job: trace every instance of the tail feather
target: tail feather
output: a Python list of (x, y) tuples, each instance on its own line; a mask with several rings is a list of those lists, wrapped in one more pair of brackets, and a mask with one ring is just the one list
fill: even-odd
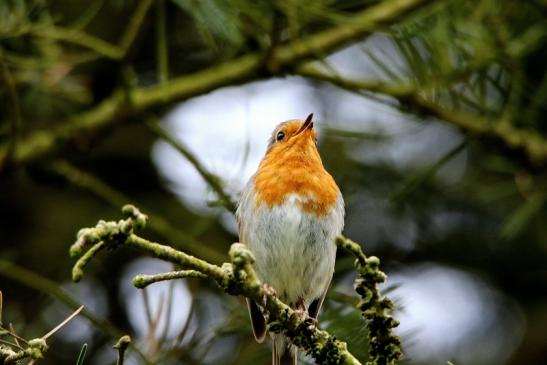
[(272, 365), (297, 365), (297, 348), (293, 346), (286, 342), (285, 338), (280, 338), (276, 336), (278, 338), (274, 338), (272, 342)]

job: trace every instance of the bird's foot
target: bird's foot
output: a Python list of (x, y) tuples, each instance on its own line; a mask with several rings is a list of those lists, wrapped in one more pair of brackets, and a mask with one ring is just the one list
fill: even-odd
[(303, 301), (299, 301), (297, 305), (297, 308), (294, 309), (294, 313), (299, 316), (302, 320), (302, 321), (309, 322), (316, 326), (318, 322), (317, 318), (310, 316), (307, 308)]
[(262, 285), (263, 291), (264, 289), (265, 294), (262, 299), (263, 301), (263, 306), (265, 307), (267, 303), (267, 296), (269, 295), (273, 296), (277, 296), (277, 294), (274, 288), (268, 284), (267, 283), (263, 283)]

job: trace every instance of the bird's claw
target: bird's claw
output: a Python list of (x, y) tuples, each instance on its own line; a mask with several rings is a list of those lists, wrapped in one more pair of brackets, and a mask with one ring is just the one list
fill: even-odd
[(274, 288), (268, 284), (267, 283), (263, 283), (262, 285), (263, 291), (264, 289), (265, 294), (262, 299), (263, 301), (263, 306), (265, 307), (267, 303), (267, 296), (269, 295), (273, 296), (277, 296), (277, 294)]
[(318, 323), (318, 322), (317, 318), (310, 316), (307, 308), (303, 301), (299, 301), (301, 302), (298, 302), (298, 307), (293, 310), (295, 314), (301, 318), (303, 322), (311, 322), (315, 327)]

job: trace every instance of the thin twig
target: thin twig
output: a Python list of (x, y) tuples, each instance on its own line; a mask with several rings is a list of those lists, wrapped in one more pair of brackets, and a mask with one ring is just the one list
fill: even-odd
[(2, 343), (7, 345), (11, 347), (18, 348), (20, 350), (24, 350), (24, 348), (23, 348), (19, 345), (15, 343), (10, 342), (6, 340), (0, 339), (0, 343)]
[(83, 363), (87, 350), (87, 343), (84, 343), (81, 349), (77, 359), (76, 365), (83, 365)]
[(84, 306), (85, 305), (82, 305), (68, 317), (58, 325), (43, 336), (42, 335), (42, 339), (46, 339), (52, 335), (65, 325), (83, 310)]
[(131, 343), (131, 339), (130, 336), (126, 335), (122, 336), (114, 346), (114, 348), (118, 350), (118, 358), (116, 364), (117, 365), (123, 365), (124, 363), (125, 352)]
[(75, 28), (66, 28), (59, 26), (52, 26), (44, 27), (40, 26), (35, 28), (30, 32), (37, 37), (63, 41), (86, 48), (104, 57), (117, 60), (123, 58), (123, 52), (121, 48), (99, 38), (81, 31)]
[(154, 327), (151, 331), (154, 335), (159, 326), (165, 305), (165, 294), (163, 291), (162, 294), (161, 292), (157, 301), (158, 305), (153, 319)]
[(158, 84), (164, 84), (167, 82), (169, 73), (169, 63), (167, 39), (167, 34), (166, 13), (165, 8), (166, 4), (164, 0), (157, 0), (156, 5), (156, 56), (158, 80)]
[(166, 302), (167, 304), (165, 318), (165, 327), (164, 325), (163, 331), (159, 339), (160, 346), (164, 343), (167, 337), (169, 331), (171, 319), (171, 315), (174, 296), (175, 281), (170, 281), (169, 284), (168, 293)]
[[(28, 342), (23, 338), (17, 335), (12, 324), (13, 323), (9, 323), (9, 335), (11, 335), (19, 345), (18, 341), (20, 341), (26, 344), (28, 344)], [(1, 329), (4, 329), (2, 326)]]
[[(52, 281), (29, 270), (14, 264), (6, 260), (0, 258), (0, 275), (27, 286), (58, 300), (67, 307), (72, 309), (76, 309), (80, 306), (79, 302), (68, 293), (59, 287), (58, 283)], [(121, 336), (122, 332), (107, 321), (101, 318), (96, 314), (92, 312), (87, 308), (84, 308), (80, 315), (86, 318), (97, 328), (110, 337), (116, 338)], [(137, 347), (135, 351), (145, 364), (153, 364)]]
[(148, 331), (149, 334), (152, 333), (153, 327), (153, 320), (152, 315), (149, 298), (148, 293), (148, 289), (147, 291), (146, 289), (142, 291), (143, 303), (145, 311), (145, 316), (149, 330)]
[(129, 24), (120, 41), (120, 47), (122, 50), (123, 59), (131, 47), (135, 40), (140, 30), (144, 20), (154, 0), (141, 0), (138, 5), (130, 20)]
[(178, 279), (185, 278), (207, 278), (207, 276), (198, 271), (194, 270), (184, 270), (180, 271), (175, 271), (164, 273), (152, 275), (137, 275), (133, 280), (133, 285), (138, 288), (144, 288), (149, 285), (155, 283), (162, 281)]
[(389, 198), (392, 201), (402, 201), (404, 198), (427, 180), (435, 175), (438, 170), (464, 150), (467, 145), (467, 140), (464, 139), (433, 163), (426, 167), (426, 168), (408, 176), (403, 183), (401, 188), (392, 193)]
[(48, 38), (58, 40), (66, 41), (82, 47), (87, 48), (105, 57), (116, 60), (120, 60), (124, 58), (136, 38), (147, 12), (151, 5), (153, 0), (142, 0), (133, 14), (125, 31), (120, 40), (119, 45), (114, 45), (99, 38), (81, 31), (77, 27), (71, 28), (64, 28), (59, 26), (37, 27), (31, 30), (32, 34), (38, 37)]
[(231, 212), (235, 212), (236, 208), (236, 204), (224, 189), (221, 178), (218, 176), (208, 171), (205, 166), (203, 166), (197, 157), (184, 145), (182, 141), (176, 139), (165, 130), (156, 122), (148, 121), (147, 125), (151, 131), (167, 142), (186, 158), (210, 187), (214, 190), (218, 197), (220, 202), (225, 208)]

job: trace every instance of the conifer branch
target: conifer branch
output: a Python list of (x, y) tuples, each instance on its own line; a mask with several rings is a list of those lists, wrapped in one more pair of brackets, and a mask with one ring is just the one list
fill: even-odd
[(426, 99), (422, 94), (422, 90), (407, 83), (391, 84), (374, 80), (358, 80), (345, 78), (324, 72), (310, 65), (304, 65), (297, 70), (299, 75), (331, 83), (344, 89), (351, 91), (378, 93), (395, 98), (405, 107), (439, 119), (456, 127), (473, 136), (491, 138), (499, 141), (511, 149), (522, 151), (533, 165), (543, 165), (547, 163), (547, 139), (535, 131), (516, 127), (506, 120), (492, 120), (466, 112), (446, 109)]
[[(147, 87), (137, 87), (126, 90), (122, 85), (95, 107), (65, 120), (59, 127), (35, 132), (24, 138), (11, 150), (7, 144), (0, 145), (0, 172), (5, 166), (26, 164), (54, 153), (73, 139), (115, 127), (129, 117), (150, 109), (166, 105), (208, 92), (222, 86), (239, 83), (273, 73), (282, 74), (307, 59), (311, 59), (319, 55), (324, 55), (353, 41), (360, 40), (366, 36), (395, 22), (400, 21), (401, 17), (431, 2), (430, 0), (394, 0), (380, 3), (370, 7), (350, 18), (345, 22), (299, 40), (295, 40), (276, 48), (270, 59), (265, 61), (262, 53), (252, 53), (192, 74), (172, 78), (166, 82)], [(122, 50), (134, 37), (132, 32), (122, 40)], [(111, 49), (106, 53), (112, 53)]]

